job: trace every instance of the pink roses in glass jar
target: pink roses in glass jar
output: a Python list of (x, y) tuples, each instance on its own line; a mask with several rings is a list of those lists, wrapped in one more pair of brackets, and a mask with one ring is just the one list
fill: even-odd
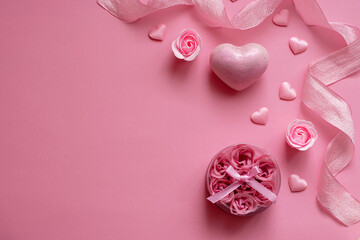
[(310, 122), (303, 120), (296, 119), (290, 123), (287, 129), (286, 136), (286, 141), (291, 147), (301, 151), (305, 151), (314, 145), (315, 142), (318, 137), (317, 133), (313, 124)]
[[(214, 157), (209, 166), (206, 177), (206, 183), (209, 196), (213, 197), (222, 192), (222, 198), (214, 203), (228, 213), (238, 216), (248, 216), (263, 211), (273, 203), (266, 192), (263, 196), (261, 189), (262, 188), (274, 195), (278, 194), (280, 187), (281, 181), (279, 168), (275, 160), (263, 150), (255, 146), (246, 144), (237, 144), (226, 148), (222, 150)], [(238, 179), (230, 172), (233, 171), (240, 175)], [(255, 189), (259, 189), (257, 185), (261, 185), (260, 192)], [(253, 182), (246, 181), (251, 178)]]

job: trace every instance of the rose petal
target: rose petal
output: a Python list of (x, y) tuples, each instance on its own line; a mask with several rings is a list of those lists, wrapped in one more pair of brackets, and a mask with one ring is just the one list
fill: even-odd
[(231, 154), (231, 163), (234, 167), (236, 170), (240, 170), (244, 171), (250, 169), (253, 165), (254, 160), (253, 159), (255, 152), (254, 154), (254, 150), (243, 145), (237, 145), (233, 150)]
[(200, 50), (200, 46), (199, 48), (198, 46), (194, 53), (189, 56), (183, 59), (187, 61), (192, 61), (197, 57), (200, 52), (201, 48)]
[(223, 154), (218, 156), (217, 156), (216, 160), (215, 160), (212, 168), (210, 172), (211, 176), (218, 178), (225, 178), (226, 174), (226, 169), (231, 165), (230, 162), (229, 158), (225, 157), (227, 156)]
[(179, 59), (184, 59), (184, 56), (179, 52), (177, 47), (176, 44), (176, 40), (172, 42), (172, 50), (176, 58), (177, 57)]
[(233, 199), (230, 205), (230, 212), (235, 215), (245, 215), (252, 212), (256, 211), (258, 207), (258, 205), (256, 201), (251, 195), (244, 193), (239, 193), (235, 194)]
[(254, 160), (256, 167), (257, 165), (260, 170), (260, 173), (254, 177), (257, 179), (263, 181), (268, 181), (272, 180), (275, 170), (276, 172), (276, 167), (274, 162), (268, 155), (264, 155)]

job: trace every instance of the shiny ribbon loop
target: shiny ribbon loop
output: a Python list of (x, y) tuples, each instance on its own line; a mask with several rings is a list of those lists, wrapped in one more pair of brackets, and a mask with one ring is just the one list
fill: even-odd
[(222, 0), (146, 0), (97, 0), (98, 3), (112, 14), (122, 20), (133, 22), (149, 14), (161, 9), (179, 5), (193, 5), (204, 19), (209, 23), (217, 27), (234, 28), (244, 30), (252, 28), (260, 24), (266, 18), (273, 13), (277, 6), (280, 4), (281, 0), (257, 0), (253, 1), (248, 4), (230, 19), (226, 11), (225, 6)]
[(226, 188), (218, 192), (207, 198), (210, 202), (215, 203), (219, 201), (235, 190), (239, 187), (240, 187), (243, 182), (245, 182), (261, 194), (272, 202), (275, 202), (277, 195), (262, 185), (262, 184), (255, 180), (255, 176), (260, 173), (260, 171), (258, 167), (254, 167), (245, 175), (241, 175), (231, 166), (229, 166), (226, 170), (226, 171), (230, 176), (236, 180), (236, 181)]
[(352, 119), (350, 107), (341, 97), (331, 90), (328, 86), (346, 77), (360, 69), (360, 33), (359, 28), (341, 23), (329, 23), (318, 4), (315, 0), (293, 0), (296, 8), (299, 14), (307, 25), (323, 27), (336, 32), (344, 39), (347, 46), (315, 61), (310, 64), (308, 75), (303, 88), (303, 95), (302, 99), (305, 105), (316, 112), (325, 120), (341, 131), (338, 134), (329, 144), (326, 152), (325, 165), (321, 173), (317, 197), (322, 206), (326, 208), (329, 212), (345, 225), (348, 226), (360, 221), (360, 204), (359, 200), (355, 199), (336, 178), (336, 175), (346, 167), (353, 157), (355, 145), (354, 142), (354, 127)]

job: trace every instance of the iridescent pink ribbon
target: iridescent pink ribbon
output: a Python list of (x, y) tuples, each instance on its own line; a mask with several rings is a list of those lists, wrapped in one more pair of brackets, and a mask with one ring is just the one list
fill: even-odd
[(307, 25), (313, 25), (323, 27), (334, 31), (340, 34), (344, 39), (347, 46), (313, 62), (309, 66), (308, 76), (305, 82), (303, 90), (303, 102), (328, 122), (339, 129), (340, 133), (329, 143), (326, 154), (325, 165), (322, 171), (318, 188), (318, 193), (317, 197), (320, 203), (334, 216), (345, 225), (348, 226), (360, 221), (360, 202), (356, 199), (339, 183), (335, 177), (341, 170), (343, 170), (353, 157), (354, 153), (354, 128), (350, 108), (346, 102), (327, 86), (346, 77), (360, 69), (360, 33), (358, 28), (349, 25), (338, 23), (329, 23), (326, 18), (321, 9), (315, 0), (294, 0), (297, 11)]
[(97, 0), (98, 3), (116, 17), (129, 22), (133, 22), (149, 14), (158, 10), (178, 5), (193, 5), (198, 11), (201, 16), (211, 24), (215, 26), (229, 28), (235, 28), (243, 30), (252, 28), (258, 25), (276, 9), (281, 0), (257, 0), (253, 1), (248, 4), (230, 19), (229, 18), (222, 0)]
[[(326, 154), (325, 165), (321, 174), (318, 190), (318, 200), (328, 211), (346, 226), (353, 224), (360, 221), (360, 202), (351, 195), (335, 178), (338, 173), (345, 168), (352, 158), (354, 153), (354, 128), (349, 105), (327, 86), (346, 77), (360, 69), (360, 50), (359, 29), (349, 25), (338, 23), (329, 23), (315, 0), (293, 0), (297, 11), (307, 25), (319, 26), (336, 32), (342, 36), (347, 46), (329, 55), (312, 62), (309, 66), (309, 72), (303, 88), (303, 103), (341, 131), (329, 144)], [(230, 19), (227, 14), (222, 0), (98, 0), (99, 4), (115, 16), (123, 20), (131, 22), (160, 9), (178, 5), (193, 5), (204, 18), (215, 26), (245, 30), (257, 26), (276, 9), (281, 0), (256, 0), (251, 2)]]
[(210, 202), (215, 203), (219, 201), (235, 190), (242, 185), (243, 182), (247, 182), (246, 183), (272, 202), (275, 202), (276, 200), (277, 195), (262, 185), (262, 184), (255, 180), (255, 176), (260, 173), (260, 169), (256, 166), (251, 169), (248, 173), (244, 175), (240, 175), (232, 166), (229, 166), (226, 170), (226, 171), (230, 176), (236, 180), (236, 181), (227, 187), (207, 198)]

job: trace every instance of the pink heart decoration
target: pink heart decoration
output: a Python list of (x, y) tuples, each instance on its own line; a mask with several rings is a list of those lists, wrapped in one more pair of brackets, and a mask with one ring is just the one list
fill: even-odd
[(210, 56), (210, 65), (215, 74), (227, 85), (235, 90), (239, 91), (244, 89), (256, 82), (265, 71), (268, 65), (268, 61), (269, 57), (268, 53), (264, 47), (255, 43), (251, 43), (238, 47), (228, 43), (224, 44), (221, 44), (214, 48)]
[(151, 39), (156, 40), (163, 41), (165, 37), (166, 31), (167, 26), (164, 24), (160, 24), (149, 30), (148, 35)]
[(289, 11), (286, 9), (282, 9), (284, 10), (281, 10), (278, 14), (274, 15), (273, 19), (273, 23), (276, 25), (285, 27), (288, 26), (289, 18)]
[(290, 37), (289, 44), (290, 48), (295, 55), (303, 52), (307, 50), (308, 46), (308, 43), (304, 40), (302, 40), (296, 37), (292, 37), (291, 39)]
[(290, 83), (286, 82), (283, 82), (280, 86), (279, 91), (279, 95), (280, 99), (286, 100), (290, 100), (288, 101), (295, 99), (297, 95), (296, 96), (296, 91), (295, 89), (291, 87)]
[(302, 179), (297, 175), (295, 174), (291, 174), (293, 175), (290, 175), (288, 182), (290, 189), (292, 192), (296, 192), (305, 190), (307, 188), (307, 184), (306, 180)]
[(268, 121), (269, 110), (265, 107), (263, 107), (258, 110), (251, 115), (251, 119), (254, 123), (262, 125), (266, 125), (266, 124)]

